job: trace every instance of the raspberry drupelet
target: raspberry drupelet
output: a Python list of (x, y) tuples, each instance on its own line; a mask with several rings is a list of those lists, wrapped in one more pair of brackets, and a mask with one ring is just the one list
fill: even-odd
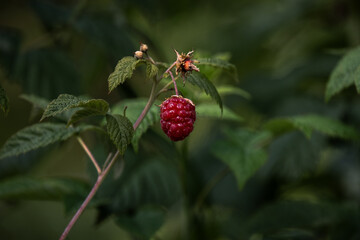
[(166, 100), (161, 104), (160, 112), (161, 124), (162, 129), (169, 138), (173, 141), (179, 141), (185, 139), (193, 130), (193, 126), (196, 119), (195, 105), (188, 99), (180, 96), (174, 95)]

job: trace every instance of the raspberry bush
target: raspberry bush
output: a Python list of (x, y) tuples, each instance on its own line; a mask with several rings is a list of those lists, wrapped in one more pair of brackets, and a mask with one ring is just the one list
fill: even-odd
[[(0, 26), (0, 211), (2, 215), (0, 227), (0, 239), (56, 239), (57, 235), (70, 239), (176, 240), (263, 239), (357, 239), (359, 212), (358, 127), (359, 117), (358, 94), (360, 90), (359, 66), (360, 52), (356, 46), (356, 1), (280, 1), (232, 1), (220, 6), (226, 10), (231, 3), (239, 7), (220, 19), (216, 15), (224, 11), (204, 9), (200, 1), (188, 8), (174, 8), (173, 4), (147, 1), (59, 1), (16, 1), (16, 5), (26, 5), (32, 12), (28, 15), (9, 1), (2, 1), (1, 5), (9, 5), (12, 9), (0, 8), (5, 14), (0, 20), (3, 24), (10, 12), (17, 11), (24, 17), (39, 15), (38, 21), (10, 21), (12, 26), (18, 24), (27, 29), (23, 35)], [(49, 214), (45, 203), (33, 201), (38, 206), (23, 213), (21, 206), (27, 200), (54, 201), (63, 205), (66, 213)], [(173, 9), (158, 15), (162, 22), (160, 27), (152, 17), (168, 5)], [(109, 222), (121, 228), (120, 233), (107, 232)], [(81, 215), (90, 206), (97, 219), (90, 213), (87, 217)], [(79, 227), (86, 230), (71, 230), (79, 221), (86, 224)], [(31, 31), (27, 24), (36, 24), (36, 31)], [(53, 8), (64, 3), (72, 8)], [(148, 42), (138, 45), (141, 36)], [(261, 12), (253, 11), (260, 2)], [(200, 15), (192, 15), (193, 9), (198, 9)], [(85, 223), (91, 219), (97, 227)], [(327, 6), (322, 11), (317, 7), (322, 4)], [(318, 16), (326, 12), (324, 21)], [(162, 21), (173, 15), (172, 21)], [(42, 30), (45, 36), (35, 36)], [(150, 4), (158, 4), (152, 11)], [(90, 167), (82, 165), (85, 159)], [(16, 99), (19, 92), (25, 93)], [(120, 6), (122, 11), (113, 10)]]
[[(141, 44), (139, 50), (135, 51), (133, 56), (124, 57), (118, 63), (108, 79), (109, 93), (131, 78), (135, 69), (142, 65), (146, 65), (146, 79), (152, 83), (149, 99), (145, 101), (124, 102), (111, 107), (109, 103), (102, 99), (90, 99), (83, 97), (78, 97), (68, 94), (62, 94), (50, 102), (34, 96), (24, 95), (25, 99), (43, 110), (41, 122), (28, 127), (15, 134), (5, 143), (0, 152), (0, 158), (5, 158), (23, 154), (58, 141), (63, 141), (75, 135), (79, 143), (86, 153), (94, 166), (98, 176), (88, 195), (62, 234), (60, 240), (66, 239), (71, 229), (94, 196), (117, 159), (123, 160), (129, 144), (133, 145), (134, 150), (138, 151), (140, 138), (151, 126), (160, 122), (162, 130), (174, 142), (186, 139), (194, 128), (196, 117), (195, 105), (191, 100), (180, 95), (176, 80), (181, 77), (185, 85), (187, 78), (190, 84), (198, 87), (215, 100), (223, 112), (223, 108), (220, 96), (212, 82), (208, 80), (206, 76), (200, 73), (200, 68), (195, 65), (198, 61), (193, 59), (193, 51), (179, 54), (175, 49), (176, 59), (172, 64), (157, 63), (149, 54), (149, 47), (145, 44)], [(108, 152), (108, 156), (101, 166), (98, 159), (94, 156), (79, 133), (94, 130), (106, 133), (108, 140), (116, 150)], [(105, 126), (100, 122), (97, 126), (93, 124), (81, 124), (92, 116), (102, 116), (106, 122)], [(213, 113), (217, 105), (206, 106), (201, 112), (204, 116), (213, 117), (220, 115)], [(159, 108), (154, 105), (156, 99), (164, 99), (166, 93), (172, 91), (176, 94), (163, 101)], [(204, 60), (202, 64), (222, 68), (222, 63), (215, 65), (208, 60)], [(43, 122), (50, 118), (54, 118), (63, 123)], [(7, 112), (6, 102), (2, 100), (1, 105)], [(226, 118), (233, 115), (223, 115)]]

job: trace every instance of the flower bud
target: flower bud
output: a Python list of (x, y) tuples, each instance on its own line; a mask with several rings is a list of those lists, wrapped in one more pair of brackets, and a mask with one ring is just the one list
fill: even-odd
[(146, 53), (148, 49), (148, 46), (145, 44), (141, 43), (140, 47), (140, 51), (144, 53)]
[(136, 51), (134, 55), (134, 57), (138, 59), (142, 59), (143, 57), (143, 52), (141, 51)]

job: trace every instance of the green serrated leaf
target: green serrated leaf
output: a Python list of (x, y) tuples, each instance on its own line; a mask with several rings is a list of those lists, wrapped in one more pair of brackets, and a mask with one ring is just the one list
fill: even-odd
[(86, 130), (93, 129), (93, 126), (80, 126), (72, 128), (66, 128), (66, 124), (54, 123), (39, 123), (25, 128), (16, 133), (7, 140), (3, 146), (0, 151), (0, 159), (7, 157), (16, 156), (38, 148), (43, 147), (56, 142), (65, 140), (75, 134)]
[(109, 89), (109, 93), (113, 90), (119, 85), (125, 82), (126, 80), (131, 78), (134, 71), (138, 63), (142, 61), (143, 60), (137, 60), (137, 59), (133, 57), (128, 56), (123, 58), (117, 63), (117, 64), (113, 73), (110, 74), (108, 79)]
[(129, 119), (126, 117), (119, 115), (112, 115), (108, 114), (106, 115), (107, 123), (107, 130), (110, 137), (110, 138), (119, 151), (122, 155), (124, 154), (128, 144), (131, 142), (134, 132), (133, 126)]
[(145, 158), (139, 154), (135, 155), (131, 158), (130, 154), (124, 157), (126, 158), (127, 169), (120, 178), (117, 184), (113, 200), (113, 206), (116, 212), (120, 213), (125, 211), (128, 209), (137, 209), (141, 206), (152, 205), (170, 206), (177, 200), (180, 194), (180, 187), (179, 180), (177, 176), (175, 166), (164, 159), (154, 158)]
[[(116, 105), (112, 109), (112, 113), (117, 114), (122, 114), (125, 107), (127, 106), (126, 115), (130, 121), (134, 124), (139, 116), (146, 105), (148, 99), (143, 99), (131, 99), (125, 100)], [(132, 139), (132, 145), (135, 151), (139, 150), (138, 149), (138, 144), (141, 137), (148, 129), (150, 127), (156, 123), (160, 121), (159, 107), (153, 105), (150, 109), (145, 117), (136, 130)]]
[(312, 172), (318, 168), (321, 157), (323, 146), (324, 137), (320, 135), (316, 135), (311, 139), (307, 139), (303, 133), (299, 131), (292, 131), (279, 136), (273, 135), (273, 138), (269, 147), (269, 161), (271, 164), (267, 165), (267, 171), (283, 179), (293, 180), (298, 179)]
[(77, 105), (80, 102), (85, 100), (83, 99), (81, 99), (75, 96), (67, 94), (60, 94), (57, 99), (55, 99), (48, 104), (46, 108), (40, 121), (41, 121), (46, 118), (52, 116), (54, 116), (63, 112), (67, 110), (72, 108), (72, 107)]
[[(348, 211), (344, 205), (338, 204), (332, 204), (321, 202), (317, 203), (297, 201), (275, 201), (275, 203), (267, 204), (263, 207), (259, 209), (240, 227), (239, 231), (242, 239), (249, 239), (253, 233), (263, 233), (264, 235), (271, 232), (275, 229), (280, 232), (284, 229), (312, 229), (318, 227), (320, 223), (325, 223), (331, 225), (340, 220), (345, 214)], [(278, 239), (315, 239), (312, 237), (297, 237), (293, 238), (288, 236), (283, 238), (275, 238)]]
[(149, 62), (146, 62), (146, 74), (148, 79), (152, 79), (157, 75), (159, 70), (157, 66), (156, 65)]
[(46, 108), (40, 121), (48, 117), (57, 115), (67, 110), (80, 107), (83, 108), (93, 110), (92, 112), (98, 111), (97, 112), (97, 114), (105, 115), (109, 107), (108, 103), (104, 100), (100, 99), (94, 99), (88, 100), (71, 95), (67, 94), (62, 94), (57, 97), (58, 98), (50, 102)]
[(196, 64), (200, 66), (203, 65), (205, 65), (225, 70), (232, 74), (235, 80), (239, 79), (238, 78), (237, 74), (237, 70), (234, 64), (232, 64), (227, 61), (217, 58), (201, 58), (203, 59), (198, 59), (199, 61), (200, 62)]
[[(329, 80), (326, 87), (325, 98), (326, 101), (329, 101), (331, 98), (342, 90), (350, 86), (355, 83), (356, 86), (360, 85), (359, 81), (360, 81), (359, 77), (355, 75), (358, 70), (357, 70), (360, 66), (360, 47), (359, 47), (352, 50), (345, 55), (339, 62), (335, 68), (332, 72)], [(359, 87), (358, 90), (359, 92)]]
[(357, 130), (342, 123), (338, 121), (321, 116), (317, 115), (309, 115), (305, 116), (301, 116), (291, 119), (295, 127), (301, 130), (309, 137), (311, 136), (311, 132), (314, 130), (321, 132), (330, 136), (343, 138), (347, 139), (351, 139), (358, 138), (359, 134)]
[(49, 178), (40, 179), (27, 177), (19, 177), (10, 179), (0, 182), (0, 199), (11, 200), (62, 200), (66, 197), (76, 195), (85, 196), (88, 190), (88, 186), (84, 183), (77, 180), (71, 179)]
[(217, 105), (215, 104), (198, 104), (196, 107), (197, 118), (198, 117), (215, 118), (219, 118), (224, 120), (241, 121), (243, 120), (242, 117), (241, 117), (236, 114), (230, 109), (226, 107), (223, 107), (223, 113), (221, 114)]
[(3, 89), (1, 85), (0, 86), (0, 107), (3, 111), (5, 114), (6, 115), (8, 114), (9, 110), (9, 101), (4, 88)]
[(290, 131), (294, 130), (294, 127), (292, 123), (288, 119), (284, 118), (275, 118), (277, 119), (273, 119), (265, 123), (264, 128), (265, 129), (272, 132), (275, 135), (281, 135)]
[(133, 216), (124, 216), (123, 214), (119, 216), (116, 221), (120, 226), (133, 234), (139, 238), (137, 239), (142, 239), (147, 240), (151, 238), (156, 231), (160, 228), (164, 221), (165, 217), (165, 213), (164, 209), (152, 207), (145, 207), (136, 210), (136, 214)]
[(355, 71), (354, 74), (354, 80), (357, 91), (357, 93), (359, 93), (360, 95), (360, 64)]
[(209, 81), (205, 75), (200, 73), (194, 72), (187, 77), (187, 81), (192, 84), (197, 86), (201, 89), (205, 91), (206, 94), (211, 96), (218, 104), (221, 110), (221, 114), (223, 111), (223, 106), (221, 98), (216, 88), (212, 83), (213, 82)]
[(92, 116), (100, 115), (104, 115), (108, 112), (109, 108), (109, 104), (104, 100), (100, 99), (94, 99), (90, 100), (85, 103), (78, 105), (84, 108), (77, 111), (73, 114), (72, 115), (67, 124), (67, 126), (69, 126), (74, 123), (84, 118)]
[(337, 137), (347, 139), (356, 139), (360, 136), (358, 131), (352, 127), (346, 125), (336, 120), (321, 116), (317, 115), (303, 115), (299, 116), (284, 118), (280, 118), (271, 120), (265, 124), (265, 128), (271, 131), (276, 134), (280, 134), (296, 129), (302, 131), (309, 139), (311, 136), (313, 131), (318, 131), (322, 133), (333, 137)]
[(227, 140), (218, 142), (214, 147), (213, 153), (221, 160), (226, 164), (227, 164), (235, 176), (237, 181), (238, 187), (241, 190), (247, 181), (265, 162), (267, 158), (267, 153), (260, 147), (272, 136), (267, 132), (260, 132), (258, 133), (240, 129), (235, 131), (233, 130), (229, 130), (226, 132)]
[(242, 97), (246, 99), (250, 99), (251, 97), (250, 93), (240, 88), (228, 85), (224, 85), (222, 86), (218, 86), (217, 89), (218, 93), (222, 96), (233, 95), (237, 95)]
[(72, 124), (84, 118), (92, 116), (101, 115), (105, 115), (107, 111), (100, 111), (96, 109), (88, 109), (84, 108), (86, 109), (81, 109), (73, 113), (67, 123), (67, 127), (68, 127)]

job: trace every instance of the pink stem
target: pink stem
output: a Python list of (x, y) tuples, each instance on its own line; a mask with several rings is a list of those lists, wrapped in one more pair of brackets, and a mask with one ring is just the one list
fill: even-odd
[(101, 172), (101, 170), (96, 160), (89, 149), (88, 148), (86, 144), (84, 142), (81, 137), (77, 137), (78, 140), (80, 144), (83, 148), (91, 160), (99, 175)]
[(59, 240), (63, 240), (65, 239), (75, 223), (83, 212), (89, 203), (96, 193), (102, 182), (114, 163), (117, 158), (119, 154), (119, 152), (117, 152), (107, 167), (101, 173), (98, 177), (96, 182), (88, 195), (67, 226), (64, 231)]
[(176, 82), (171, 71), (169, 71), (169, 73), (172, 79), (174, 86), (176, 95), (180, 95), (178, 93), (178, 91), (177, 87)]
[[(69, 223), (62, 234), (59, 240), (65, 240), (68, 234), (76, 222), (87, 206), (96, 193), (102, 182), (115, 162), (120, 153), (118, 150), (112, 158), (110, 162), (100, 174), (99, 174), (96, 182), (88, 195)], [(153, 103), (155, 99), (155, 91), (157, 86), (157, 82), (154, 82), (151, 91), (149, 99), (145, 107), (133, 126), (133, 127), (135, 131), (143, 119), (146, 115)]]
[(149, 99), (145, 107), (140, 115), (136, 121), (133, 126), (134, 128), (135, 131), (147, 113), (150, 109), (150, 108), (154, 101), (156, 96), (155, 97), (155, 92), (157, 84), (154, 83), (152, 87)]
[(171, 70), (176, 64), (176, 60), (165, 72), (165, 73), (169, 73), (171, 77), (173, 82), (176, 95), (180, 95), (178, 93), (178, 91), (177, 87), (176, 82), (171, 71)]

